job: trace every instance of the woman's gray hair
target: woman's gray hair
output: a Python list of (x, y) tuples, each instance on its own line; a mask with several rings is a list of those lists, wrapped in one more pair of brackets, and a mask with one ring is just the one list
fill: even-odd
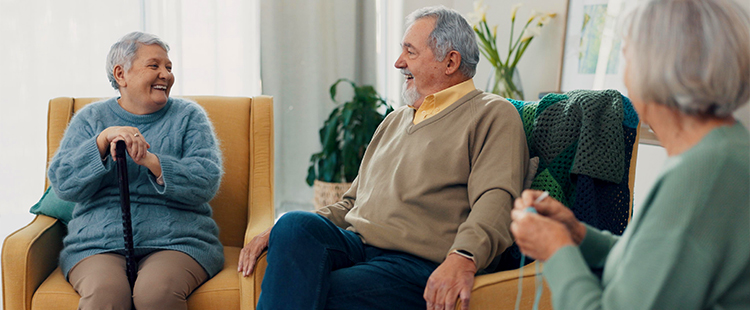
[(132, 32), (122, 37), (118, 42), (117, 42), (112, 45), (108, 54), (106, 67), (108, 79), (115, 90), (119, 90), (119, 85), (115, 79), (113, 70), (116, 65), (121, 65), (125, 71), (128, 71), (131, 67), (137, 51), (140, 45), (151, 45), (155, 44), (161, 47), (168, 52), (169, 50), (169, 46), (155, 35), (141, 32)]
[(710, 115), (718, 117), (726, 117), (750, 99), (750, 18), (744, 9), (731, 0), (653, 0), (640, 5), (626, 17), (625, 24), (626, 52), (629, 58), (628, 81), (632, 92), (645, 102), (654, 102), (676, 108), (684, 113), (692, 115)]
[(472, 28), (461, 14), (456, 11), (440, 5), (440, 6), (427, 7), (414, 11), (406, 17), (406, 28), (409, 29), (414, 22), (419, 19), (428, 17), (435, 18), (435, 26), (428, 39), (428, 45), (434, 54), (437, 61), (443, 61), (447, 55), (452, 50), (457, 51), (461, 56), (461, 62), (459, 66), (460, 71), (466, 78), (471, 78), (475, 75), (477, 63), (479, 62), (479, 51), (474, 32)]

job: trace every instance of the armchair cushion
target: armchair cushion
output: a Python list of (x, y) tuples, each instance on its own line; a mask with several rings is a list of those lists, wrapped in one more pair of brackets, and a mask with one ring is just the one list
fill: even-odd
[(41, 214), (49, 216), (60, 220), (66, 226), (71, 219), (73, 210), (75, 206), (75, 203), (63, 200), (57, 197), (56, 193), (49, 187), (48, 187), (41, 199), (36, 204), (31, 207), (30, 212), (37, 215)]
[[(188, 309), (240, 309), (240, 299), (239, 278), (236, 271), (240, 248), (228, 246), (224, 247), (225, 265), (221, 272), (195, 290), (188, 300)], [(63, 275), (61, 270), (58, 266), (52, 273), (40, 286), (36, 291), (32, 300), (32, 309), (75, 309), (78, 305), (80, 297)]]

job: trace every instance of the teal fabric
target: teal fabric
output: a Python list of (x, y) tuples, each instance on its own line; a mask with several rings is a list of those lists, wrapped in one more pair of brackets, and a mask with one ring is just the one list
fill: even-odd
[[(560, 249), (546, 262), (543, 273), (551, 289), (554, 308), (559, 310), (572, 309), (750, 309), (750, 208), (750, 135), (741, 123), (725, 126), (713, 130), (695, 146), (679, 155), (669, 158), (642, 206), (621, 237), (588, 227), (586, 236), (580, 247), (570, 246)], [(604, 272), (600, 281), (588, 268), (604, 262)]]
[[(623, 232), (630, 218), (630, 206), (629, 169), (639, 121), (631, 102), (615, 90), (592, 91), (588, 90), (577, 90), (562, 94), (549, 93), (538, 102), (528, 102), (509, 99), (521, 116), (531, 158), (537, 156), (541, 159), (530, 188), (549, 192), (551, 196), (572, 210), (576, 218), (600, 230), (607, 230), (619, 235)], [(503, 254), (495, 270), (516, 269), (522, 255), (515, 244)]]
[(522, 118), (530, 150), (538, 152), (542, 161), (547, 163), (559, 160), (566, 150), (573, 149), (573, 154), (565, 159), (566, 175), (571, 173), (588, 175), (598, 179), (619, 183), (627, 170), (624, 168), (625, 144), (623, 140), (623, 124), (634, 128), (638, 124), (637, 116), (633, 125), (633, 117), (625, 117), (633, 108), (624, 103), (624, 97), (616, 90), (609, 89), (600, 91), (576, 90), (561, 94), (548, 94), (538, 102), (529, 102), (509, 100), (515, 106)]
[(50, 216), (59, 220), (66, 226), (71, 219), (75, 203), (63, 200), (57, 197), (54, 191), (51, 187), (48, 187), (41, 199), (36, 204), (31, 207), (30, 212), (34, 214)]
[(160, 250), (176, 250), (192, 256), (212, 277), (220, 271), (224, 264), (223, 248), (218, 237), (218, 226), (212, 218), (212, 209), (208, 203), (218, 191), (223, 170), (218, 142), (206, 112), (196, 103), (172, 97), (160, 111), (145, 115), (130, 114), (120, 106), (115, 98), (86, 105), (74, 115), (48, 170), (48, 176), (53, 188), (60, 198), (78, 203), (68, 224), (68, 234), (63, 240), (63, 249), (60, 254), (60, 266), (66, 277), (70, 269), (79, 261), (92, 255), (108, 252), (124, 252), (120, 199), (116, 165), (108, 155), (103, 162), (96, 143), (97, 136), (106, 128), (112, 126), (136, 126), (150, 145), (149, 151), (158, 157), (161, 165), (164, 185), (157, 184), (156, 177), (146, 168), (137, 164), (127, 155), (134, 248), (136, 257)]
[[(574, 206), (575, 181), (570, 178), (570, 174), (579, 174), (614, 183), (628, 185), (624, 177), (628, 170), (626, 166), (629, 162), (627, 149), (632, 147), (632, 143), (628, 144), (626, 130), (635, 131), (639, 120), (630, 102), (616, 90), (593, 91), (589, 90), (575, 90), (562, 94), (549, 93), (538, 102), (528, 102), (508, 99), (516, 108), (522, 119), (531, 157), (540, 156), (539, 169), (531, 188), (549, 191), (551, 196), (571, 208)], [(629, 199), (623, 202), (627, 209)]]

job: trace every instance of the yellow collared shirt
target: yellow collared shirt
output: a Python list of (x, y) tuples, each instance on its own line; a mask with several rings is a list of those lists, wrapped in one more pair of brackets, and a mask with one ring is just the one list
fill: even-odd
[(473, 78), (428, 96), (424, 100), (417, 110), (414, 106), (410, 106), (411, 108), (416, 110), (413, 121), (415, 125), (439, 113), (454, 103), (463, 96), (476, 89), (473, 82)]

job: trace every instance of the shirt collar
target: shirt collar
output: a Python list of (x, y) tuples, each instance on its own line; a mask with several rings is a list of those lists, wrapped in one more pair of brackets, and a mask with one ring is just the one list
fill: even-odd
[(468, 80), (445, 89), (430, 95), (426, 97), (418, 109), (411, 105), (408, 106), (416, 110), (432, 110), (436, 108), (443, 110), (462, 97), (472, 91), (476, 89), (472, 79), (468, 79)]

